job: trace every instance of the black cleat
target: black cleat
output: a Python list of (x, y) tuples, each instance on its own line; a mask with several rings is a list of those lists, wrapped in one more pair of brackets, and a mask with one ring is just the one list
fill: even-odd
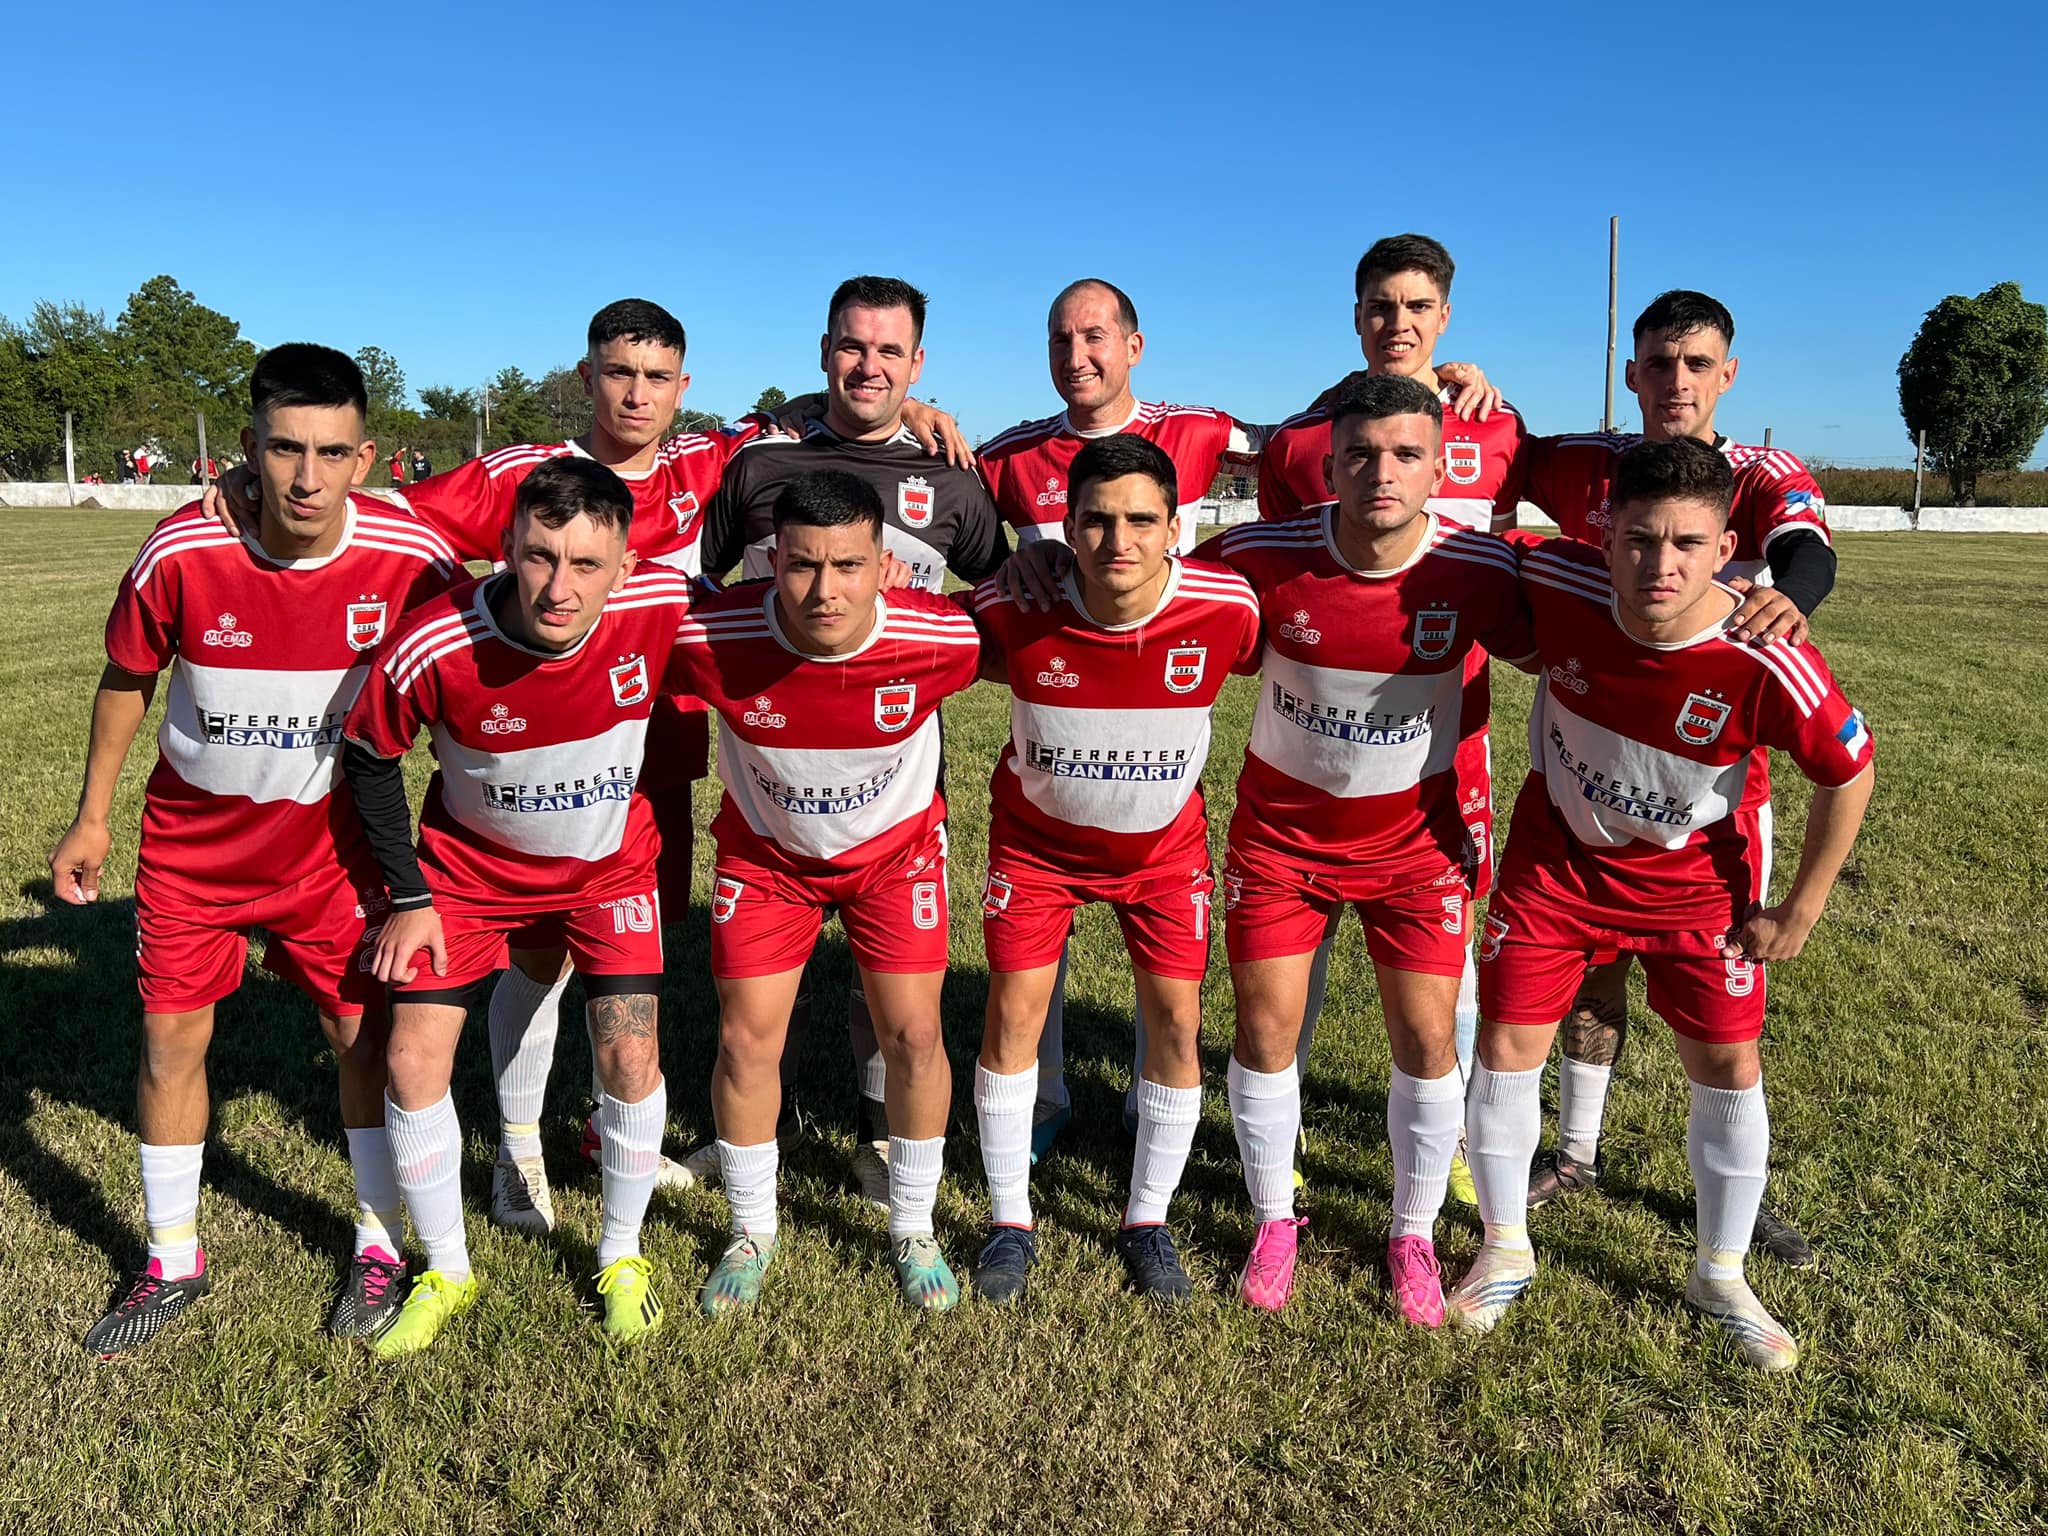
[(395, 1319), (403, 1304), (407, 1267), (403, 1260), (388, 1260), (359, 1253), (351, 1261), (344, 1284), (329, 1318), (328, 1332), (335, 1337), (374, 1339)]
[(970, 1277), (972, 1287), (980, 1298), (997, 1306), (1020, 1302), (1027, 1286), (1029, 1272), (1036, 1262), (1035, 1233), (1029, 1229), (1004, 1225), (993, 1228), (972, 1269)]
[(1597, 1189), (1600, 1179), (1600, 1167), (1597, 1160), (1582, 1165), (1554, 1149), (1542, 1149), (1533, 1158), (1527, 1204), (1532, 1210), (1555, 1199), (1581, 1191)]
[(1163, 1302), (1178, 1302), (1192, 1297), (1192, 1282), (1181, 1263), (1167, 1227), (1162, 1224), (1146, 1224), (1120, 1228), (1116, 1241), (1117, 1252), (1125, 1266), (1133, 1289), (1141, 1295)]
[(83, 1337), (84, 1349), (104, 1360), (136, 1349), (149, 1342), (192, 1303), (210, 1291), (210, 1277), (202, 1253), (200, 1272), (179, 1280), (162, 1279), (157, 1260), (151, 1260), (147, 1268), (135, 1276), (132, 1284)]
[(1768, 1211), (1760, 1209), (1754, 1227), (1751, 1246), (1754, 1251), (1767, 1255), (1790, 1267), (1802, 1269), (1816, 1267), (1817, 1260), (1810, 1243), (1796, 1228)]

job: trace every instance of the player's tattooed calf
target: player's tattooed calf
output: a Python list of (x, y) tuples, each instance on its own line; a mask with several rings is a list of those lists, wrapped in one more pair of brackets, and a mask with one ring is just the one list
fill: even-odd
[(1618, 1060), (1627, 1039), (1626, 970), (1616, 967), (1617, 974), (1612, 978), (1596, 972), (1589, 979), (1560, 1028), (1560, 1040), (1564, 1053), (1572, 1059), (1588, 1065), (1612, 1067)]

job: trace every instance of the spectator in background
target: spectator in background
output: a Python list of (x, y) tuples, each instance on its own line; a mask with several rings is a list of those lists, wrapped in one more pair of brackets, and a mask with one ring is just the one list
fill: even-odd
[(416, 448), (411, 452), (411, 478), (415, 484), (433, 474), (430, 462), (424, 450)]
[(218, 463), (210, 456), (203, 461), (196, 456), (191, 464), (192, 484), (206, 484), (218, 479)]
[(391, 483), (394, 487), (403, 486), (406, 482), (406, 457), (404, 447), (394, 449), (387, 464)]
[(136, 482), (147, 486), (150, 482), (150, 475), (155, 466), (146, 447), (140, 447), (134, 452), (133, 461)]
[(133, 458), (127, 450), (117, 450), (117, 476), (119, 483), (126, 484), (133, 482), (136, 474)]

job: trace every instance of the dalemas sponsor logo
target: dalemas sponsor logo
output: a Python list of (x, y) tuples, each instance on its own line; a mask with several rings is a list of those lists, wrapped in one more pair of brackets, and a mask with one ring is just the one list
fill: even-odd
[(1697, 810), (1694, 802), (1680, 800), (1653, 787), (1640, 785), (1613, 775), (1576, 754), (1566, 743), (1560, 729), (1552, 724), (1548, 737), (1556, 764), (1578, 781), (1583, 797), (1594, 804), (1655, 825), (1683, 827), (1691, 825)]
[(385, 601), (365, 598), (347, 604), (345, 629), (348, 643), (355, 651), (366, 651), (377, 645), (383, 637), (386, 629), (388, 605)]
[(1608, 526), (1611, 522), (1611, 497), (1604, 493), (1598, 507), (1587, 511), (1587, 521), (1590, 526), (1598, 528)]
[(1549, 677), (1562, 688), (1582, 696), (1590, 691), (1590, 682), (1582, 675), (1582, 662), (1577, 656), (1569, 657), (1564, 667), (1552, 666), (1549, 670)]
[(1188, 748), (1148, 749), (1111, 749), (1056, 746), (1033, 740), (1025, 741), (1025, 766), (1053, 777), (1110, 782), (1147, 783), (1176, 781), (1187, 777), (1193, 754)]
[(1206, 658), (1206, 646), (1190, 645), (1169, 648), (1166, 655), (1164, 682), (1169, 691), (1180, 694), (1192, 693), (1200, 686), (1205, 672)]
[(700, 511), (698, 499), (694, 491), (688, 491), (669, 499), (667, 505), (675, 521), (677, 535), (685, 534)]
[(1689, 694), (1680, 711), (1675, 724), (1677, 735), (1682, 742), (1695, 747), (1705, 747), (1718, 739), (1731, 713), (1731, 706), (1726, 700), (1711, 693), (1694, 692)]
[(1435, 660), (1444, 657), (1450, 650), (1455, 640), (1459, 613), (1455, 608), (1440, 605), (1423, 607), (1417, 614), (1411, 648), (1418, 659)]
[(1454, 484), (1470, 486), (1480, 479), (1482, 465), (1481, 445), (1473, 442), (1446, 442), (1444, 446), (1446, 478)]
[(629, 800), (633, 792), (637, 767), (615, 766), (602, 774), (548, 783), (529, 784), (485, 782), (482, 787), (485, 809), (513, 813), (574, 811), (589, 809), (610, 802)]
[(914, 683), (897, 682), (878, 686), (875, 691), (874, 720), (878, 729), (889, 733), (897, 733), (909, 724), (915, 713), (916, 687)]
[(1311, 646), (1319, 644), (1322, 637), (1322, 630), (1311, 626), (1309, 613), (1305, 609), (1295, 611), (1290, 621), (1279, 625), (1278, 633), (1281, 638), (1297, 643)]
[(203, 643), (210, 646), (230, 648), (247, 648), (254, 644), (253, 634), (239, 628), (236, 616), (231, 613), (223, 613), (218, 616), (217, 627), (206, 630), (202, 637)]
[(1067, 490), (1061, 486), (1059, 479), (1055, 476), (1047, 478), (1044, 490), (1035, 496), (1035, 504), (1040, 507), (1059, 506), (1064, 507), (1068, 499)]
[(753, 700), (753, 707), (742, 714), (742, 723), (750, 727), (765, 729), (781, 729), (787, 726), (787, 714), (775, 711), (770, 697), (763, 695)]
[(1010, 879), (991, 870), (985, 876), (983, 899), (983, 916), (989, 918), (998, 917), (1006, 911), (1013, 893), (1013, 886)]
[(508, 706), (501, 702), (492, 705), (487, 716), (481, 723), (481, 731), (487, 735), (505, 735), (526, 731), (528, 723), (525, 718), (512, 716)]
[(1270, 696), (1273, 710), (1304, 731), (1354, 745), (1374, 747), (1405, 745), (1427, 737), (1431, 733), (1434, 707), (1415, 714), (1371, 711), (1322, 704), (1301, 697), (1275, 682)]
[(935, 492), (924, 477), (913, 476), (899, 483), (897, 505), (899, 518), (905, 526), (917, 529), (927, 528), (933, 520), (935, 508)]
[(839, 785), (804, 785), (776, 779), (756, 765), (747, 766), (758, 791), (780, 810), (797, 815), (832, 815), (849, 813), (871, 804), (883, 795), (902, 768), (901, 758), (863, 780)]
[(623, 658), (608, 670), (614, 703), (621, 707), (631, 707), (647, 700), (650, 693), (647, 665), (644, 656), (635, 655)]
[(1081, 681), (1077, 673), (1070, 672), (1066, 661), (1063, 657), (1055, 656), (1050, 663), (1048, 670), (1041, 671), (1037, 676), (1038, 685), (1045, 687), (1070, 689), (1080, 686)]
[(294, 750), (335, 746), (342, 740), (345, 711), (330, 711), (309, 715), (250, 714), (202, 709), (199, 716), (207, 745)]

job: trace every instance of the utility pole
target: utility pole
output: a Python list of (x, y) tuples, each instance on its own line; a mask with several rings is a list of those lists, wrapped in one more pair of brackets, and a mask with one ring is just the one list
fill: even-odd
[(206, 419), (204, 411), (196, 412), (197, 428), (197, 457), (200, 483), (203, 488), (211, 484), (211, 479), (208, 469), (208, 453)]
[(71, 504), (75, 506), (77, 502), (75, 478), (75, 466), (73, 424), (73, 413), (67, 409), (64, 414), (64, 458), (67, 493)]
[(1618, 290), (1618, 216), (1611, 216), (1610, 222), (1609, 285), (1607, 324), (1606, 365), (1602, 430), (1610, 432), (1614, 430), (1614, 368), (1616, 341)]
[(1922, 507), (1926, 430), (1923, 426), (1917, 434), (1914, 480), (1914, 493), (1910, 527), (1918, 531)]

